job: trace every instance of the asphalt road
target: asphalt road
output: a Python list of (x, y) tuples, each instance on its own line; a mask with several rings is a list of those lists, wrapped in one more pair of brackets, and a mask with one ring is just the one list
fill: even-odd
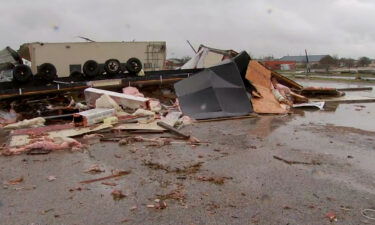
[[(358, 126), (357, 116), (366, 119), (368, 123), (373, 123), (374, 104), (362, 104), (364, 108), (353, 105), (342, 106), (335, 112), (301, 112), (297, 115), (279, 116), (264, 116), (257, 118), (216, 122), (200, 123), (181, 129), (208, 144), (195, 146), (183, 143), (174, 143), (160, 147), (146, 146), (150, 143), (138, 143), (120, 146), (115, 142), (93, 142), (88, 149), (82, 152), (55, 152), (45, 155), (22, 155), (7, 157), (0, 157), (0, 177), (2, 184), (0, 191), (0, 223), (5, 225), (48, 225), (52, 224), (65, 225), (104, 224), (171, 224), (175, 225), (232, 224), (318, 225), (331, 224), (375, 224), (374, 220), (367, 219), (360, 213), (364, 209), (370, 208), (375, 209), (375, 131), (367, 128), (365, 121), (362, 128)], [(80, 181), (111, 175), (113, 170), (121, 170), (132, 171), (129, 175), (88, 184), (80, 184)], [(90, 174), (83, 171), (97, 163), (104, 172)], [(337, 120), (332, 123), (329, 118), (344, 112), (348, 115), (347, 121)], [(111, 194), (113, 190), (120, 190), (126, 196), (116, 201)], [(23, 181), (18, 184), (7, 184), (8, 180), (23, 177)], [(336, 216), (337, 221), (330, 222), (327, 213)], [(375, 213), (366, 212), (368, 216), (375, 217)]]

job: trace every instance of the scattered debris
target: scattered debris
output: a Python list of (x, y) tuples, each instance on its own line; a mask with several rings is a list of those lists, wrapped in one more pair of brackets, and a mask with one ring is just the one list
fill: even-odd
[(147, 108), (147, 104), (148, 100), (147, 98), (130, 95), (104, 90), (93, 88), (88, 88), (84, 90), (84, 91), (86, 102), (89, 105), (95, 105), (96, 100), (102, 96), (104, 94), (105, 94), (112, 98), (116, 103), (125, 108), (137, 109), (140, 108)]
[(9, 112), (0, 110), (0, 125), (2, 125), (13, 124), (17, 122), (18, 116), (16, 112), (15, 113), (14, 109), (11, 109)]
[(157, 209), (161, 209), (162, 210), (166, 208), (167, 208), (167, 203), (165, 201), (161, 200), (159, 201), (158, 201), (154, 208)]
[(101, 108), (114, 109), (116, 113), (120, 113), (123, 112), (123, 109), (110, 97), (106, 94), (103, 94), (102, 96), (97, 99), (96, 98), (95, 104), (95, 108)]
[(168, 130), (172, 133), (176, 135), (185, 139), (189, 139), (190, 137), (190, 135), (187, 135), (182, 133), (175, 128), (164, 122), (160, 121), (156, 123), (158, 124), (156, 125), (158, 125)]
[(171, 171), (170, 170), (170, 168), (159, 163), (149, 162), (151, 161), (148, 161), (144, 162), (144, 165), (150, 168), (150, 169), (157, 170), (163, 170), (167, 172)]
[(161, 131), (161, 132), (165, 131), (165, 129), (159, 126), (156, 121), (152, 121), (154, 122), (146, 123), (148, 124), (137, 123), (121, 124), (113, 128), (115, 130), (138, 130), (156, 131)]
[(126, 223), (131, 221), (131, 219), (126, 218), (122, 220), (121, 219), (120, 223)]
[(94, 108), (96, 109), (91, 109), (86, 111), (80, 112), (76, 114), (73, 115), (73, 119), (76, 126), (89, 126), (94, 124), (103, 122), (104, 119), (108, 117), (111, 117), (116, 114), (114, 109), (98, 108)]
[(83, 139), (93, 139), (100, 138), (104, 138), (104, 135), (102, 134), (95, 133), (93, 134), (88, 134), (83, 136)]
[(18, 177), (20, 178), (15, 178), (7, 181), (7, 182), (4, 183), (10, 185), (15, 185), (23, 182), (24, 180), (24, 178), (22, 177)]
[(177, 188), (170, 192), (166, 194), (162, 195), (157, 195), (158, 199), (160, 199), (160, 201), (170, 200), (174, 200), (179, 202), (181, 203), (185, 203), (186, 199), (186, 196), (184, 192), (184, 186), (181, 184), (177, 184)]
[(49, 149), (40, 149), (36, 148), (38, 149), (30, 149), (29, 152), (28, 150), (26, 154), (29, 155), (41, 155), (48, 154), (53, 151)]
[(95, 164), (91, 166), (86, 170), (83, 172), (88, 173), (89, 173), (93, 174), (105, 172), (105, 170), (100, 168), (98, 164)]
[(51, 211), (55, 211), (54, 210), (53, 208), (50, 209), (44, 210), (40, 213), (44, 215), (45, 214)]
[(45, 120), (45, 119), (41, 117), (36, 117), (38, 118), (35, 118), (28, 120), (27, 119), (19, 122), (14, 123), (4, 126), (4, 129), (17, 129), (28, 128), (32, 128), (44, 126)]
[(330, 222), (337, 222), (337, 218), (335, 213), (333, 212), (329, 212), (326, 214), (326, 218), (328, 218)]
[(122, 199), (126, 197), (127, 196), (123, 194), (121, 190), (118, 190), (116, 189), (112, 191), (111, 194), (114, 200), (117, 201)]
[(231, 179), (233, 178), (223, 177), (217, 177), (209, 176), (211, 177), (202, 176), (198, 176), (196, 179), (200, 181), (204, 181), (213, 183), (219, 185), (223, 185), (227, 179)]
[(302, 94), (309, 97), (320, 96), (330, 96), (339, 97), (344, 95), (344, 93), (342, 92), (337, 91), (337, 89), (336, 88), (322, 87), (304, 87), (301, 92), (301, 94)]
[(149, 107), (152, 112), (156, 112), (157, 113), (161, 111), (162, 109), (162, 107), (160, 101), (156, 99), (150, 99), (149, 102)]
[(135, 87), (128, 86), (128, 87), (123, 88), (122, 90), (123, 94), (135, 96), (140, 97), (144, 97), (144, 95), (143, 94), (139, 92), (139, 90)]
[[(362, 217), (363, 216), (367, 219), (371, 220), (375, 220), (375, 209), (365, 209), (361, 210)], [(372, 212), (373, 214), (373, 216), (369, 216), (365, 213), (369, 213), (367, 212)]]
[(293, 108), (306, 107), (314, 108), (314, 107), (319, 109), (322, 110), (323, 110), (325, 103), (326, 102), (310, 102), (312, 103), (307, 103), (293, 104)]
[(42, 135), (49, 132), (54, 131), (69, 129), (75, 128), (73, 124), (56, 124), (54, 125), (45, 126), (33, 128), (18, 129), (12, 131), (12, 135), (31, 135), (35, 136), (38, 135)]
[(172, 112), (168, 112), (168, 113), (163, 119), (162, 117), (162, 122), (167, 124), (171, 126), (172, 127), (174, 127), (178, 121), (179, 119), (182, 115), (183, 114), (179, 111), (170, 111)]
[(311, 165), (321, 165), (321, 163), (317, 161), (313, 160), (310, 162), (303, 162), (299, 161), (287, 160), (282, 158), (278, 156), (275, 156), (274, 154), (273, 158), (274, 158), (290, 165), (296, 164)]
[(75, 150), (82, 149), (84, 146), (79, 142), (74, 139), (70, 138), (57, 138), (41, 137), (43, 138), (38, 138), (31, 141), (33, 142), (29, 144), (21, 147), (10, 148), (3, 151), (2, 155), (8, 155), (6, 156), (20, 154), (35, 149), (42, 149), (48, 151), (63, 150), (70, 149)]
[(194, 164), (189, 166), (185, 166), (183, 169), (177, 168), (174, 170), (168, 172), (172, 172), (182, 174), (193, 174), (198, 172), (203, 164), (203, 162), (198, 162)]
[(88, 180), (82, 181), (79, 183), (86, 184), (92, 183), (96, 182), (114, 178), (119, 177), (130, 174), (130, 171), (119, 171), (115, 172), (111, 175), (99, 178)]
[(90, 189), (86, 187), (87, 188), (83, 188), (79, 186), (78, 187), (72, 188), (69, 189), (69, 192), (79, 191), (86, 190), (90, 190)]
[(119, 145), (126, 145), (131, 144), (135, 142), (150, 142), (152, 146), (156, 146), (160, 147), (165, 145), (169, 145), (171, 141), (167, 138), (155, 138), (151, 139), (149, 138), (145, 138), (141, 136), (132, 136), (124, 138), (119, 141)]
[(48, 175), (47, 180), (50, 182), (56, 180), (56, 176), (51, 176), (53, 175), (49, 176)]
[(132, 206), (130, 209), (130, 211), (134, 211), (135, 210), (139, 208), (136, 206)]
[(112, 182), (102, 182), (101, 184), (109, 186), (117, 186), (117, 184)]

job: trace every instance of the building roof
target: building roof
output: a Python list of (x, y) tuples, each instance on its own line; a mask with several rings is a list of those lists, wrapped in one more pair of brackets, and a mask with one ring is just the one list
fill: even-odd
[(176, 58), (172, 58), (165, 60), (171, 62), (175, 64), (179, 64), (183, 63), (181, 59)]
[[(302, 62), (306, 62), (306, 56), (285, 56), (279, 59), (281, 61), (289, 61)], [(318, 62), (323, 58), (329, 55), (308, 55), (309, 62)]]

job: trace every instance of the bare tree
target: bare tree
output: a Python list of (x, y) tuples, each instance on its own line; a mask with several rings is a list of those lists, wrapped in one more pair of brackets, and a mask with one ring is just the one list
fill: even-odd
[(329, 55), (328, 55), (324, 57), (319, 61), (320, 65), (322, 65), (326, 70), (328, 72), (331, 66), (336, 66), (338, 63), (338, 61), (334, 58)]
[(360, 57), (357, 63), (357, 65), (362, 67), (366, 67), (371, 64), (371, 62), (370, 58), (366, 57)]
[(350, 71), (350, 68), (354, 67), (355, 63), (355, 60), (351, 58), (341, 58), (340, 60), (340, 64), (341, 62), (344, 66), (349, 68)]

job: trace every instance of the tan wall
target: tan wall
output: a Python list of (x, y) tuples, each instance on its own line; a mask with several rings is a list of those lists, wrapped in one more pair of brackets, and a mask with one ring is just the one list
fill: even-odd
[(33, 43), (29, 44), (29, 49), (31, 57), (33, 74), (37, 72), (37, 67), (43, 63), (52, 63), (56, 67), (59, 77), (64, 77), (69, 76), (70, 71), (69, 69), (69, 65), (74, 64), (79, 64), (83, 65), (86, 61), (91, 59), (96, 61), (99, 63), (103, 63), (108, 59), (112, 58), (117, 59), (122, 63), (125, 63), (129, 58), (134, 57), (140, 59), (143, 64), (147, 63), (153, 67), (143, 69), (147, 70), (162, 70), (166, 59), (166, 42), (79, 42), (77, 43)]

